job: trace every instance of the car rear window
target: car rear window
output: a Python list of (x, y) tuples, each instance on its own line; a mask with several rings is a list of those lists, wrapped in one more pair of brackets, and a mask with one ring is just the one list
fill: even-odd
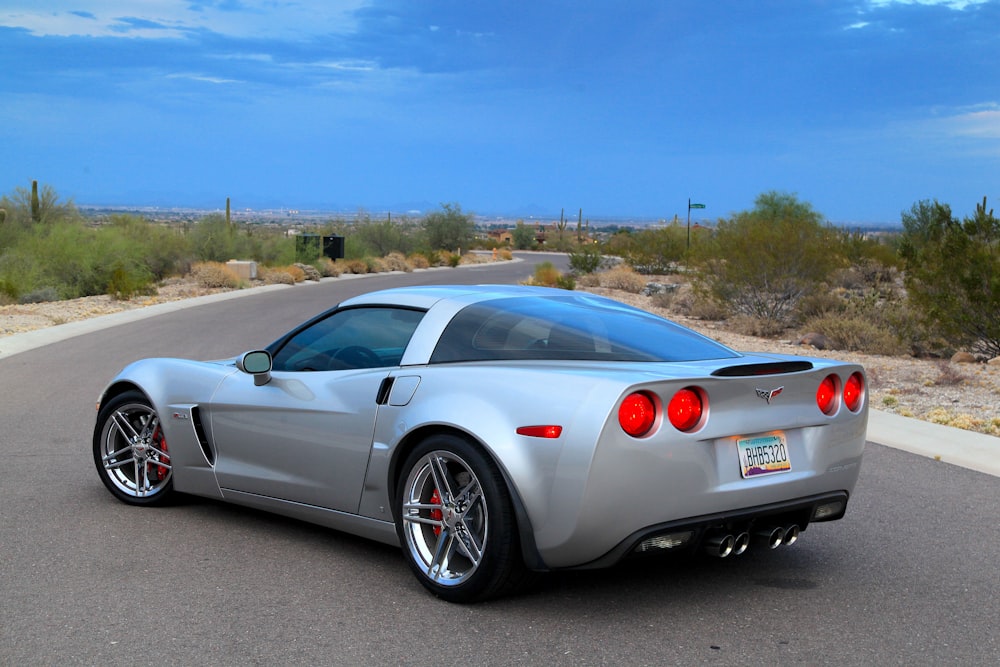
[(645, 362), (690, 361), (739, 357), (738, 353), (691, 330), (642, 310), (599, 297), (567, 293), (567, 296), (502, 298), (470, 305), (459, 312), (446, 327), (431, 357), (431, 363), (470, 361), (535, 359), (566, 360), (639, 361)]

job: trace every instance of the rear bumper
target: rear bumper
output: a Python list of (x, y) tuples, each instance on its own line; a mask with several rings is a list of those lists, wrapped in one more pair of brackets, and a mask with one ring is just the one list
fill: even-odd
[(600, 558), (568, 569), (592, 569), (608, 567), (635, 555), (675, 552), (701, 548), (717, 537), (728, 535), (736, 537), (743, 534), (754, 537), (756, 542), (762, 544), (767, 540), (765, 536), (775, 528), (788, 529), (794, 526), (803, 532), (810, 523), (836, 520), (843, 517), (848, 503), (849, 495), (845, 490), (781, 502), (667, 522), (647, 527), (633, 533)]

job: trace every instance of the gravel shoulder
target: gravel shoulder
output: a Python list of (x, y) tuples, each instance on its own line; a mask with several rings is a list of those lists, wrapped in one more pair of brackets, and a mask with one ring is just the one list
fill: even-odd
[[(596, 287), (586, 290), (608, 296), (665, 316), (738, 350), (788, 354), (841, 359), (863, 365), (868, 375), (871, 407), (882, 411), (1000, 437), (1000, 362), (961, 364), (945, 361), (858, 354), (850, 352), (819, 350), (798, 345), (791, 341), (744, 336), (727, 331), (722, 322), (706, 322), (677, 316), (656, 307), (650, 297)], [(161, 284), (156, 295), (117, 300), (105, 295), (57, 302), (0, 306), (0, 338), (125, 311), (227, 291), (223, 289), (203, 288), (189, 280), (173, 279)]]

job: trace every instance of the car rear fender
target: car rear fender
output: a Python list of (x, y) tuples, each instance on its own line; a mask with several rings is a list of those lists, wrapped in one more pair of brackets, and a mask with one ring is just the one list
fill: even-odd
[[(405, 406), (381, 405), (359, 513), (382, 520), (391, 520), (392, 495), (403, 471), (399, 469), (411, 448), (433, 433), (448, 432), (460, 434), (483, 449), (499, 468), (512, 492), (524, 549), (533, 552), (534, 533), (545, 528), (553, 502), (554, 481), (560, 469), (586, 469), (607, 414), (591, 407), (600, 404), (606, 412), (624, 386), (621, 382), (597, 377), (583, 384), (578, 374), (553, 375), (550, 369), (533, 376), (532, 371), (472, 366), (421, 369), (421, 382), (412, 400)], [(517, 434), (517, 427), (550, 424), (564, 427), (559, 438), (543, 438)], [(525, 553), (530, 568), (545, 569), (537, 554)]]

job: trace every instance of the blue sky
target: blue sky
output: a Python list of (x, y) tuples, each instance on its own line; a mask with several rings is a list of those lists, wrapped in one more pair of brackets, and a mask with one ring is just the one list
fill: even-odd
[(0, 194), (39, 180), (78, 204), (219, 207), (231, 196), (235, 207), (406, 211), (455, 202), (476, 214), (557, 217), (563, 207), (568, 215), (685, 218), (688, 199), (707, 204), (700, 217), (715, 219), (752, 207), (757, 194), (771, 190), (794, 193), (834, 223), (898, 223), (900, 212), (921, 199), (939, 199), (964, 216), (985, 196), (995, 205), (1000, 195), (1000, 0), (643, 0), (615, 1), (343, 0), (0, 0)]

